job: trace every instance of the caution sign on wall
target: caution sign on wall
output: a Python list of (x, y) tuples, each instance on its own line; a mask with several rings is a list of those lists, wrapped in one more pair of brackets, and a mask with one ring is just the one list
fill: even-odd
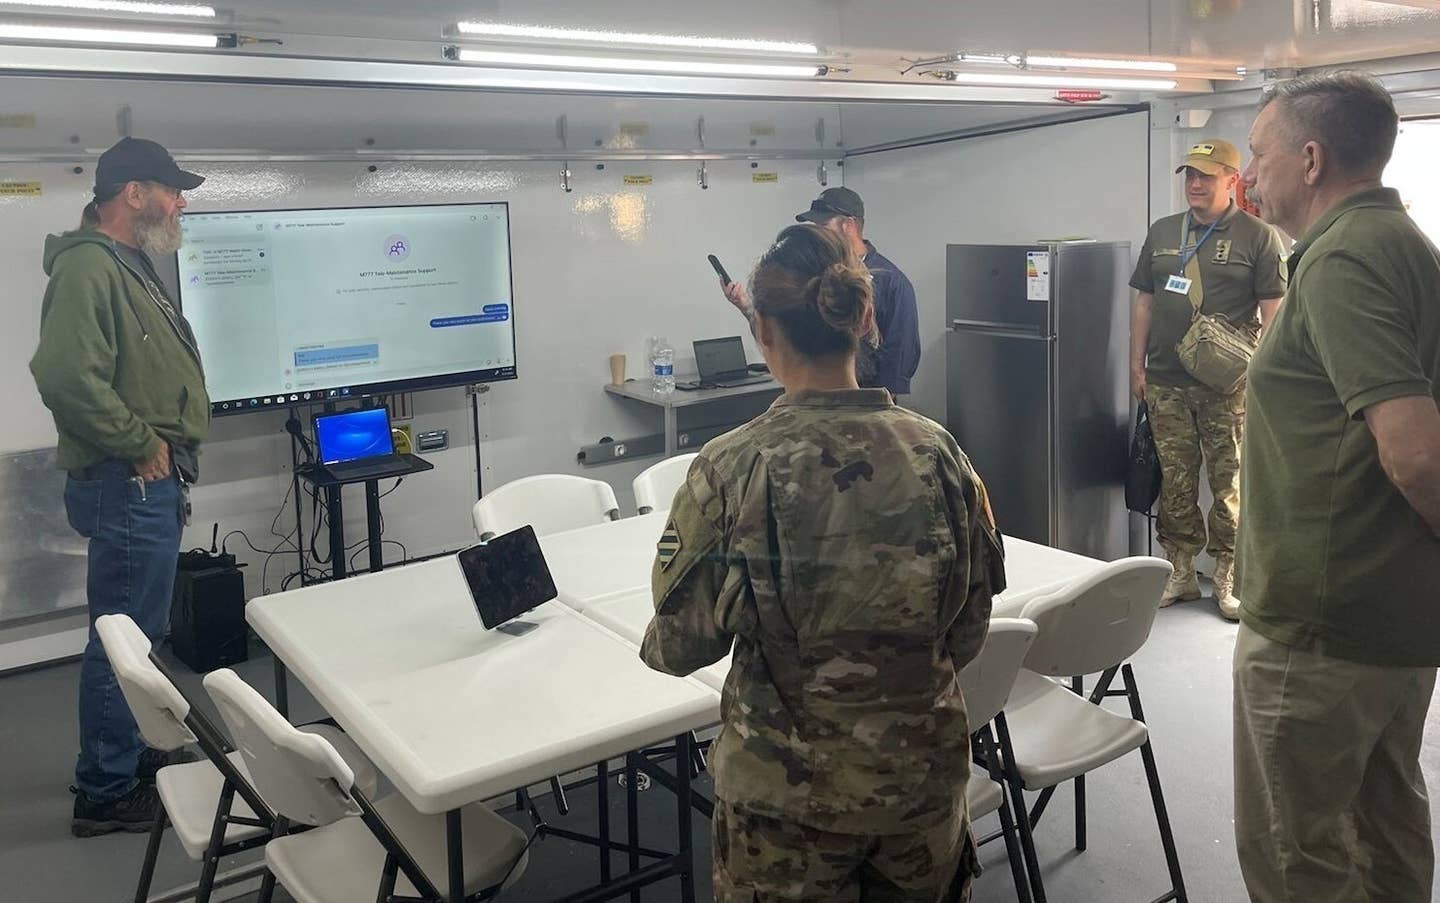
[(0, 197), (33, 197), (42, 195), (42, 183), (38, 181), (0, 181)]

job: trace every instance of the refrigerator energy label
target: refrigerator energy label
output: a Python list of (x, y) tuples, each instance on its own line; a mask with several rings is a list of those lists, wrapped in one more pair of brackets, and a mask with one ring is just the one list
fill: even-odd
[(1027, 300), (1034, 302), (1046, 302), (1050, 300), (1050, 272), (1051, 256), (1048, 251), (1030, 251), (1026, 253), (1027, 273)]

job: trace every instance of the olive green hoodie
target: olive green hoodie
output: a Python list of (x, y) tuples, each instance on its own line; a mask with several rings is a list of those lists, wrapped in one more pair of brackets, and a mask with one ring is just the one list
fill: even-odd
[(200, 357), (187, 322), (170, 314), (152, 292), (164, 291), (122, 261), (111, 238), (94, 230), (47, 236), (43, 267), (50, 278), (42, 306), (39, 345), (29, 365), (42, 399), (53, 415), (58, 432), (57, 465), (66, 471), (87, 467), (109, 458), (138, 462), (157, 454), (161, 442), (196, 448), (209, 431), (210, 407)]

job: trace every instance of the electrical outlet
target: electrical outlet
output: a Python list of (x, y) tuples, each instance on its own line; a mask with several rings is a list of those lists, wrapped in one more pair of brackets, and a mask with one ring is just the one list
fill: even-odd
[(392, 437), (395, 447), (395, 452), (399, 454), (410, 454), (414, 452), (414, 438), (412, 425), (408, 423), (402, 424), (392, 424)]

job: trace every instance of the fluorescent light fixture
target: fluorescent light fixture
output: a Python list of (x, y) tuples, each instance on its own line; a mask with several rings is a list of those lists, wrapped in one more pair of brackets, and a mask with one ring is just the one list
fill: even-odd
[(217, 14), (213, 7), (203, 5), (153, 2), (144, 2), (140, 0), (0, 0), (0, 6), (18, 6), (44, 9), (126, 13), (145, 15), (167, 15), (202, 18), (214, 18)]
[(787, 78), (812, 78), (822, 73), (822, 67), (815, 65), (799, 65), (689, 61), (660, 59), (599, 57), (494, 51), (458, 48), (453, 57), (464, 62), (537, 69), (556, 69), (619, 72), (636, 72), (685, 75), (736, 76)]
[(1023, 62), (1023, 58), (1018, 55), (1011, 55), (992, 53), (978, 53), (962, 52), (955, 55), (955, 60), (959, 62), (989, 65), (1001, 65), (1020, 66)]
[(719, 38), (577, 29), (470, 21), (458, 22), (456, 28), (460, 34), (487, 37), (579, 42), (601, 44), (765, 53), (818, 54), (820, 49), (811, 43), (747, 39)]
[(1176, 80), (1165, 79), (1071, 76), (1061, 74), (987, 73), (950, 72), (946, 79), (961, 84), (989, 86), (1057, 88), (1088, 88), (1118, 90), (1163, 91), (1174, 90), (1178, 84)]
[(103, 44), (146, 45), (191, 48), (216, 48), (221, 44), (219, 35), (206, 33), (73, 27), (63, 26), (40, 26), (0, 23), (0, 40), (13, 40), (73, 44)]
[(1026, 55), (1020, 59), (1023, 64), (1030, 67), (1049, 68), (1074, 68), (1147, 72), (1178, 72), (1178, 66), (1175, 62), (1155, 60), (1094, 58), (1038, 55)]

